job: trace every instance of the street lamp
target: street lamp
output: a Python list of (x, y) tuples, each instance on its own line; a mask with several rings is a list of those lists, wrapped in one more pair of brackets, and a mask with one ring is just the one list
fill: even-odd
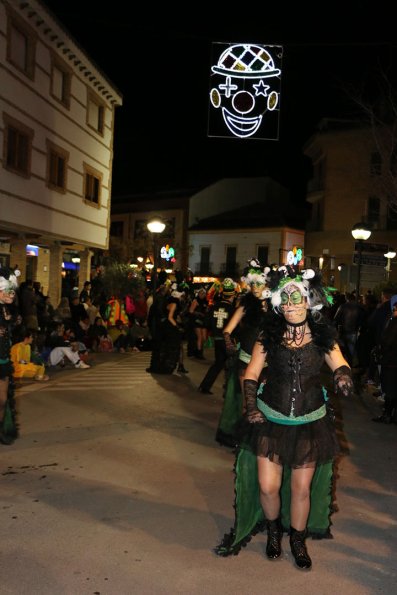
[(155, 217), (147, 223), (147, 229), (151, 232), (153, 241), (153, 260), (154, 268), (153, 266), (152, 289), (153, 295), (155, 294), (157, 283), (157, 256), (158, 258), (157, 236), (163, 232), (166, 226), (160, 217)]
[(359, 303), (360, 279), (361, 274), (362, 254), (363, 244), (365, 240), (368, 240), (371, 235), (371, 231), (367, 223), (361, 222), (354, 225), (351, 231), (353, 237), (358, 243), (358, 257), (357, 270), (356, 293), (356, 299)]
[(388, 252), (384, 254), (384, 257), (387, 258), (387, 265), (385, 268), (385, 269), (387, 273), (387, 280), (389, 280), (391, 267), (391, 260), (396, 257), (396, 253), (393, 249), (389, 248)]

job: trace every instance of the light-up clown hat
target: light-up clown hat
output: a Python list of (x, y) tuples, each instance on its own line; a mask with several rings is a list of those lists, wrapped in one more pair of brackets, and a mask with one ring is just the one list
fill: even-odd
[(279, 267), (277, 270), (269, 270), (267, 273), (267, 284), (271, 291), (271, 302), (274, 309), (279, 310), (281, 303), (281, 293), (292, 285), (298, 289), (302, 296), (306, 298), (310, 310), (319, 311), (325, 306), (330, 306), (333, 302), (331, 292), (336, 290), (333, 288), (324, 286), (322, 280), (320, 272), (313, 269), (308, 269), (301, 271), (297, 271), (289, 265)]
[(22, 273), (17, 269), (12, 269), (8, 267), (4, 267), (0, 266), (0, 291), (15, 291), (18, 286), (17, 279)]
[(234, 295), (236, 291), (237, 284), (230, 278), (225, 278), (222, 284), (222, 295), (225, 297), (229, 297)]

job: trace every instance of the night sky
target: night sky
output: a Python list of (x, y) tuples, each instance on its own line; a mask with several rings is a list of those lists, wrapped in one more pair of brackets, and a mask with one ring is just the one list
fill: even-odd
[[(222, 18), (209, 9), (216, 3), (185, 3), (182, 8), (164, 2), (158, 11), (151, 3), (140, 6), (120, 0), (105, 2), (86, 0), (46, 0), (47, 5), (121, 92), (124, 99), (123, 107), (116, 110), (113, 195), (201, 187), (221, 178), (270, 175), (288, 187), (296, 201), (302, 201), (310, 168), (301, 147), (313, 133), (322, 118), (349, 118), (357, 116), (357, 107), (348, 95), (364, 92), (372, 97), (376, 94), (378, 72), (382, 71), (393, 79), (397, 61), (397, 43), (389, 2), (344, 1), (295, 3), (292, 11), (285, 2), (271, 8), (254, 9), (255, 4), (262, 6), (269, 3), (252, 3), (233, 13), (223, 2)], [(207, 138), (207, 126), (212, 42), (279, 44), (284, 46), (280, 120), (280, 137), (279, 141)]]

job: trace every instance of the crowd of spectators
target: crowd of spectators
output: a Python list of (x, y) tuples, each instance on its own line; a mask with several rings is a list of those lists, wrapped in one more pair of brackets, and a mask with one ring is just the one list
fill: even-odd
[[(187, 342), (187, 356), (204, 359), (203, 349), (210, 337), (207, 313), (211, 304), (211, 296), (208, 287), (194, 287), (186, 282), (172, 283), (166, 279), (158, 288), (154, 296), (148, 289), (121, 299), (106, 296), (104, 290), (93, 292), (91, 283), (87, 281), (80, 293), (76, 290), (70, 292), (70, 297), (62, 297), (55, 307), (48, 296), (44, 296), (39, 283), (28, 280), (20, 285), (16, 302), (22, 321), (13, 338), (13, 359), (16, 378), (48, 379), (44, 366), (63, 366), (69, 364), (82, 368), (89, 368), (89, 352), (113, 352), (126, 353), (130, 351), (152, 350), (152, 359), (148, 372), (163, 373), (188, 372), (183, 363), (182, 340)], [(375, 385), (378, 397), (387, 404), (394, 378), (386, 351), (390, 354), (397, 348), (397, 337), (391, 331), (395, 325), (390, 325), (396, 301), (394, 288), (384, 287), (379, 301), (370, 290), (358, 300), (354, 293), (335, 293), (333, 306), (327, 310), (338, 331), (338, 340), (344, 356), (359, 377), (361, 385)], [(379, 418), (386, 423), (396, 415), (394, 404), (391, 412)]]

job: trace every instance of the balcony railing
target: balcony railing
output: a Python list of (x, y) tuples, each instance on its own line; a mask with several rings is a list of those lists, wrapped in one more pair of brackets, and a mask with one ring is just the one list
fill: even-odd
[(213, 274), (213, 263), (211, 262), (206, 262), (200, 263), (202, 262), (198, 263), (195, 263), (194, 268), (195, 275), (202, 276), (212, 276)]

